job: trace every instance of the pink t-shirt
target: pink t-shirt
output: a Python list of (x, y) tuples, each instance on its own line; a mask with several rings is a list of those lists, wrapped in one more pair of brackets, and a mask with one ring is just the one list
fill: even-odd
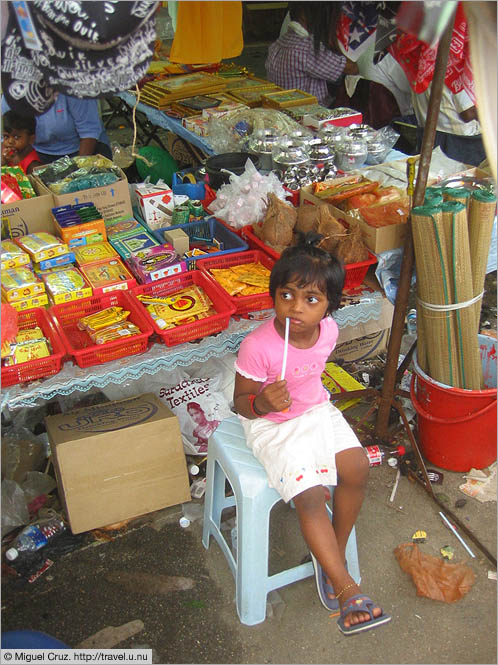
[[(276, 422), (282, 422), (298, 416), (318, 404), (329, 401), (329, 397), (321, 382), (321, 376), (326, 362), (336, 343), (338, 336), (338, 326), (332, 317), (326, 317), (320, 321), (320, 336), (312, 348), (303, 349), (295, 348), (289, 343), (285, 377), (292, 402), (291, 406), (287, 412), (272, 412), (263, 417)], [(282, 367), (284, 340), (276, 331), (273, 318), (260, 326), (248, 335), (242, 342), (235, 365), (235, 370), (245, 377), (263, 383), (262, 387), (279, 380)]]

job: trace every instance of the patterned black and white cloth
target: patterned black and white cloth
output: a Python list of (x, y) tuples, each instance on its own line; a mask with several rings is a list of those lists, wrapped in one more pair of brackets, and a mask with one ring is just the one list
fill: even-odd
[[(80, 98), (96, 98), (122, 91), (134, 86), (146, 73), (153, 54), (156, 32), (154, 15), (159, 3), (151, 0), (136, 0), (122, 3), (117, 0), (87, 1), (68, 0), (57, 2), (44, 0), (2, 2), (2, 89), (10, 108), (25, 115), (37, 115), (45, 112), (53, 103), (56, 90)], [(5, 5), (9, 13), (5, 17)]]

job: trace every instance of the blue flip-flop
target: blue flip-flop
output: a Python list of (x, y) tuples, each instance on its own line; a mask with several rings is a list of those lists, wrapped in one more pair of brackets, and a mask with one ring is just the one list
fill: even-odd
[[(392, 616), (383, 612), (381, 607), (382, 614), (378, 617), (374, 617), (373, 610), (376, 606), (374, 602), (367, 596), (363, 594), (357, 594), (348, 599), (348, 600), (341, 609), (341, 615), (338, 621), (338, 627), (344, 635), (349, 635), (373, 629), (390, 621)], [(353, 612), (365, 612), (370, 615), (370, 619), (366, 621), (346, 627), (344, 624), (344, 618)]]
[(314, 555), (310, 552), (314, 568), (318, 595), (323, 606), (330, 611), (335, 611), (339, 609), (339, 601), (335, 598), (330, 598), (328, 594), (335, 594), (333, 586), (327, 583), (327, 577), (321, 566)]

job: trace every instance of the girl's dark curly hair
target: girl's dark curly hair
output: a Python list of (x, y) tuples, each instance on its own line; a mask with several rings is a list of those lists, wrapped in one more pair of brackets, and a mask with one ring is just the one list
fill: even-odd
[(345, 272), (342, 264), (338, 258), (317, 246), (323, 236), (312, 232), (304, 234), (300, 233), (299, 241), (297, 245), (285, 249), (280, 258), (273, 267), (270, 278), (270, 293), (274, 301), (277, 288), (282, 288), (291, 282), (295, 282), (301, 287), (315, 283), (327, 296), (329, 306), (326, 314), (330, 314), (339, 308), (345, 276)]
[(313, 38), (315, 52), (318, 53), (321, 46), (329, 50), (340, 53), (334, 45), (337, 25), (341, 10), (342, 2), (288, 2), (290, 19), (296, 21), (304, 20), (306, 29)]

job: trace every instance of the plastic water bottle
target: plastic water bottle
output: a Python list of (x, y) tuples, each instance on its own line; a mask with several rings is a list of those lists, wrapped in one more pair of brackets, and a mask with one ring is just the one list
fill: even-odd
[(58, 518), (54, 518), (49, 520), (26, 526), (18, 535), (14, 542), (14, 546), (8, 549), (5, 553), (7, 560), (14, 561), (24, 552), (35, 552), (43, 547), (52, 539), (63, 532), (66, 528), (64, 522)]
[(416, 309), (411, 309), (408, 313), (406, 319), (407, 333), (411, 335), (416, 335), (417, 331), (417, 313)]

